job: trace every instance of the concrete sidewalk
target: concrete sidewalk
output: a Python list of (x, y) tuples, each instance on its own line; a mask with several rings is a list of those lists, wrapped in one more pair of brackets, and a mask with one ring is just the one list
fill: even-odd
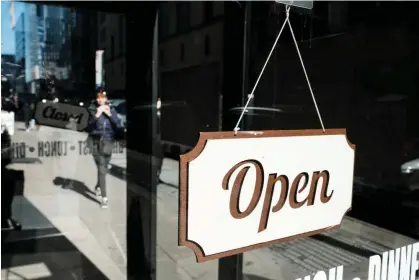
[[(72, 154), (69, 150), (65, 156), (43, 156), (38, 163), (13, 163), (10, 168), (25, 171), (24, 195), (14, 201), (14, 216), (28, 229), (55, 228), (64, 236), (88, 259), (109, 279), (116, 280), (125, 279), (126, 271), (126, 197), (134, 194), (147, 198), (145, 190), (138, 186), (132, 187), (123, 180), (108, 174), (109, 209), (100, 209), (92, 193), (96, 180), (96, 167), (90, 155), (80, 155), (77, 150), (79, 141), (84, 141), (86, 134), (47, 127), (42, 127), (40, 132), (26, 132), (17, 130), (12, 138), (14, 142), (24, 142), (29, 147), (38, 148), (38, 142), (65, 141), (69, 142), (68, 147), (75, 146)], [(356, 276), (364, 279), (369, 256), (413, 243), (415, 240), (351, 218), (344, 218), (341, 229), (310, 238), (305, 238), (249, 252), (244, 254), (244, 270), (249, 280), (296, 279), (321, 270), (327, 270), (338, 265), (345, 265), (344, 279), (352, 279)], [(178, 247), (178, 162), (170, 159), (164, 159), (161, 179), (164, 183), (157, 185), (157, 279), (189, 280), (196, 279), (210, 280), (217, 279), (218, 260), (197, 264), (192, 250), (185, 247)], [(64, 189), (54, 183), (57, 177), (75, 180), (72, 188)], [(125, 150), (113, 159), (114, 164), (125, 168)], [(27, 280), (38, 273), (35, 269), (25, 274)], [(73, 269), (81, 268), (80, 261), (74, 261)], [(15, 266), (19, 264), (19, 257), (14, 256)], [(70, 273), (67, 266), (63, 273)], [(57, 252), (51, 252), (51, 259)], [(40, 154), (34, 149), (33, 155)], [(1, 279), (24, 279), (22, 278), (5, 278)]]

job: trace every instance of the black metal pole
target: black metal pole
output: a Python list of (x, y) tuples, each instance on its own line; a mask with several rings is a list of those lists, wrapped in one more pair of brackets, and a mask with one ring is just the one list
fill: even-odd
[[(237, 121), (238, 116), (231, 116), (228, 110), (240, 103), (243, 107), (247, 101), (248, 91), (248, 78), (249, 74), (248, 67), (250, 30), (251, 8), (250, 2), (242, 2), (240, 7), (237, 3), (230, 2), (226, 2), (225, 15), (226, 19), (224, 33), (225, 31), (224, 40), (226, 40), (224, 50), (224, 76), (223, 113), (223, 129), (232, 129)], [(218, 276), (219, 280), (244, 280), (243, 269), (243, 254), (235, 255), (219, 259)], [(237, 30), (231, 30), (230, 28), (236, 28), (236, 26), (243, 24), (243, 33), (241, 37), (235, 38), (234, 34), (237, 34)], [(243, 47), (243, 53), (237, 52), (239, 47)], [(246, 121), (242, 126), (244, 130), (247, 129)]]
[[(156, 106), (160, 88), (159, 83), (159, 36), (158, 32), (159, 28), (159, 11), (158, 8), (156, 13), (153, 37), (152, 54), (151, 78), (152, 82), (152, 99), (151, 97), (152, 104), (151, 121), (152, 125), (151, 130), (151, 136), (153, 139), (152, 143), (151, 164), (151, 182), (150, 187), (152, 195), (156, 195), (159, 174), (158, 170), (159, 168), (156, 159), (157, 151), (161, 144), (159, 130), (159, 121), (157, 113), (157, 106)], [(157, 258), (156, 254), (157, 242), (157, 208), (156, 205), (150, 207), (150, 219), (149, 223), (150, 237), (150, 245), (154, 247), (150, 249), (149, 256), (151, 259), (150, 275), (152, 279), (156, 279), (156, 266)]]
[(218, 275), (218, 280), (243, 280), (243, 254), (239, 254), (232, 256), (223, 258), (219, 260)]
[[(128, 119), (130, 128), (127, 132), (127, 184), (130, 184), (130, 188), (127, 192), (126, 202), (127, 212), (127, 278), (131, 280), (148, 280), (155, 279), (156, 257), (156, 193), (157, 179), (156, 168), (151, 164), (154, 151), (156, 116), (151, 110), (139, 110), (138, 108), (145, 105), (156, 104), (158, 87), (158, 74), (155, 69), (158, 65), (157, 48), (157, 25), (156, 21), (158, 8), (158, 2), (131, 2), (127, 4), (126, 21), (126, 54), (127, 58), (126, 65), (126, 91)], [(141, 34), (143, 45), (140, 52), (138, 48), (138, 38), (135, 34)], [(140, 160), (131, 154), (142, 153), (147, 160)]]

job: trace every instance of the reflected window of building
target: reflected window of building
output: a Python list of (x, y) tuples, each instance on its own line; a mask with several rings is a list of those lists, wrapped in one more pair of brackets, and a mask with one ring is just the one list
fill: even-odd
[(112, 35), (111, 38), (111, 55), (110, 53), (112, 60), (115, 56), (115, 44), (114, 35)]
[(213, 5), (214, 6), (212, 1), (205, 1), (203, 6), (204, 10), (204, 22), (206, 22), (211, 21), (214, 15), (213, 9)]
[(106, 21), (106, 13), (100, 12), (99, 15), (101, 25), (102, 24)]
[(180, 60), (183, 61), (185, 57), (185, 48), (184, 43), (181, 43), (180, 46)]
[(166, 67), (166, 58), (164, 50), (160, 50), (159, 53), (159, 55), (160, 65), (164, 67), (165, 65)]
[(44, 8), (42, 5), (38, 5), (37, 3), (36, 8), (36, 16), (38, 17), (42, 17), (43, 15), (43, 8)]
[(188, 2), (180, 2), (176, 4), (176, 30), (178, 33), (185, 32), (189, 29), (191, 24), (190, 21), (191, 20), (190, 15), (191, 17), (190, 10), (190, 3)]
[(207, 57), (209, 55), (211, 50), (210, 49), (210, 36), (208, 35), (205, 36), (204, 45), (204, 52)]
[(124, 17), (125, 16), (121, 15), (119, 17), (119, 52), (121, 55), (124, 51)]
[(102, 42), (106, 42), (106, 27), (102, 27), (100, 33), (100, 41)]
[(168, 3), (166, 2), (161, 4), (159, 14), (159, 38), (162, 39), (163, 39), (168, 36), (169, 32), (169, 22)]

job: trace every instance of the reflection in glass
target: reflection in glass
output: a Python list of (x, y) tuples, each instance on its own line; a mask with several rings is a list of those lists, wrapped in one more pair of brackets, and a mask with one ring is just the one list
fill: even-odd
[[(143, 269), (144, 256), (157, 259), (156, 279), (217, 279), (218, 260), (197, 264), (191, 249), (177, 247), (179, 155), (187, 152), (195, 145), (200, 131), (232, 130), (242, 109), (241, 74), (248, 72), (249, 89), (255, 81), (284, 18), (284, 6), (274, 2), (253, 2), (248, 22), (251, 26), (247, 59), (250, 70), (243, 71), (241, 57), (243, 10), (240, 2), (161, 3), (159, 44), (151, 54), (138, 52), (137, 36), (142, 25), (135, 9), (119, 14), (14, 1), (14, 10), (9, 8), (10, 2), (2, 2), (2, 73), (2, 279), (43, 277), (53, 279), (126, 279), (129, 248), (132, 267)], [(313, 11), (291, 10), (291, 19), (326, 128), (347, 127), (349, 141), (356, 144), (353, 208), (338, 230), (245, 253), (243, 257), (244, 275), (252, 280), (297, 279), (317, 271), (345, 265), (345, 279), (364, 278), (370, 256), (418, 241), (418, 103), (418, 28), (416, 17), (417, 6), (412, 2), (399, 3), (323, 2), (314, 2)], [(245, 127), (250, 130), (319, 128), (318, 121), (290, 34), (285, 31), (245, 115)], [(113, 143), (111, 161), (100, 164), (105, 175), (109, 208), (103, 210), (95, 193), (98, 176), (92, 148), (87, 141), (88, 133), (46, 125), (35, 119), (37, 104), (43, 102), (88, 108), (95, 100), (97, 89), (105, 92), (123, 127), (127, 132), (127, 110), (130, 114), (131, 143), (140, 143), (139, 148), (127, 151), (124, 138)], [(157, 73), (136, 64), (153, 57), (154, 67), (159, 67), (159, 87), (149, 85), (152, 77), (157, 79)], [(153, 206), (157, 208), (157, 232), (137, 230), (154, 226)], [(103, 51), (103, 63), (95, 63), (96, 51)], [(155, 249), (142, 243), (143, 239), (157, 241)], [(227, 270), (233, 271), (238, 263), (232, 258)], [(9, 28), (11, 10), (15, 19), (14, 29)], [(148, 85), (144, 86), (139, 73), (145, 74)], [(131, 170), (127, 171), (127, 156), (131, 162)], [(152, 157), (145, 155), (145, 150), (153, 150)], [(127, 215), (130, 222), (131, 231), (127, 232)], [(131, 102), (126, 101), (128, 86)]]
[[(349, 141), (356, 144), (356, 153), (352, 209), (343, 219), (340, 229), (289, 242), (285, 242), (244, 254), (245, 274), (251, 279), (297, 279), (321, 271), (328, 273), (329, 269), (344, 265), (344, 279), (367, 278), (369, 257), (410, 244), (418, 242), (418, 207), (418, 192), (409, 174), (403, 173), (419, 156), (409, 143), (414, 143), (419, 131), (409, 116), (416, 115), (418, 111), (416, 83), (410, 77), (417, 74), (417, 69), (412, 69), (416, 62), (405, 60), (411, 54), (417, 55), (417, 38), (407, 26), (414, 25), (414, 17), (396, 16), (393, 22), (382, 25), (386, 14), (394, 14), (394, 9), (409, 10), (409, 5), (403, 6), (391, 3), (381, 6), (355, 4), (351, 2), (315, 2), (311, 13), (304, 13), (297, 9), (292, 9), (290, 17), (307, 70), (326, 128), (347, 127)], [(248, 111), (250, 130), (271, 129), (298, 129), (319, 128), (318, 122), (304, 75), (290, 37), (285, 32), (279, 46), (274, 53), (254, 97), (253, 106)], [(284, 14), (284, 7), (276, 4), (260, 3), (254, 13), (251, 52), (252, 69), (250, 79), (254, 81), (270, 47), (280, 27)], [(388, 48), (381, 49), (383, 42), (388, 42)], [(406, 42), (401, 48), (397, 42)], [(241, 109), (233, 107), (232, 112)], [(365, 11), (358, 15), (357, 10)], [(263, 34), (258, 31), (265, 30)]]
[[(106, 147), (99, 147), (100, 151), (106, 150), (107, 160), (96, 165), (94, 159), (102, 159), (88, 143), (88, 130), (77, 131), (77, 112), (85, 112), (96, 97), (95, 78), (95, 56), (101, 42), (107, 42), (111, 38), (118, 38), (118, 32), (109, 35), (110, 26), (123, 21), (121, 14), (104, 14), (91, 10), (73, 9), (57, 6), (18, 2), (13, 2), (16, 23), (13, 29), (2, 25), (2, 44), (10, 53), (2, 53), (2, 255), (2, 279), (33, 279), (41, 277), (47, 279), (125, 279), (127, 258), (126, 239), (126, 150), (122, 140), (108, 139)], [(106, 182), (107, 209), (103, 209), (104, 201), (94, 191), (99, 179)], [(114, 91), (123, 89), (125, 81), (112, 77), (111, 87), (103, 88), (111, 99)], [(9, 9), (10, 2), (2, 2), (2, 24), (10, 20)], [(37, 113), (38, 104), (51, 105), (53, 111)], [(118, 127), (122, 123), (113, 106), (110, 110)], [(44, 121), (47, 117), (64, 122), (58, 126)], [(66, 104), (67, 111), (60, 110), (60, 104)], [(115, 43), (115, 47), (124, 47), (124, 43)], [(119, 98), (125, 98), (124, 94), (119, 94)]]

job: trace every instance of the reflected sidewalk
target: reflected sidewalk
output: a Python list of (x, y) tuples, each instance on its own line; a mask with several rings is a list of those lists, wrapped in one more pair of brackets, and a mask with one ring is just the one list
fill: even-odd
[[(23, 202), (15, 201), (16, 213), (22, 213), (15, 217), (21, 221), (24, 227), (55, 227), (110, 279), (120, 280), (118, 273), (125, 274), (124, 268), (126, 261), (125, 221), (127, 216), (125, 204), (127, 195), (139, 195), (145, 199), (149, 197), (144, 188), (127, 186), (125, 181), (112, 175), (108, 175), (109, 197), (109, 209), (104, 211), (89, 199), (70, 189), (64, 189), (54, 185), (53, 180), (58, 176), (79, 181), (92, 190), (96, 182), (96, 168), (90, 155), (71, 158), (42, 158), (42, 164), (13, 164), (13, 168), (25, 170), (25, 180), (24, 197), (42, 213), (46, 220), (31, 218), (30, 211)], [(356, 276), (364, 278), (369, 256), (413, 243), (415, 240), (346, 216), (343, 222), (341, 229), (313, 237), (280, 244), (250, 252), (244, 254), (244, 265), (248, 280), (296, 279), (320, 270), (327, 270), (338, 265), (345, 265), (345, 279), (352, 279)], [(157, 191), (157, 279), (175, 279), (182, 280), (197, 279), (210, 280), (217, 279), (218, 262), (214, 261), (198, 264), (192, 251), (185, 247), (178, 247), (178, 161), (165, 158), (163, 162), (163, 166)], [(40, 132), (23, 132), (15, 134), (16, 140), (30, 142), (45, 140), (62, 135), (63, 130), (50, 128), (45, 128), (45, 134), (42, 127)], [(114, 157), (112, 164), (124, 169), (126, 165), (123, 159), (125, 155), (119, 158)], [(64, 167), (71, 164), (76, 165), (75, 171), (70, 175)], [(142, 161), (142, 156), (134, 153), (128, 154)], [(87, 135), (79, 133), (80, 141)], [(75, 232), (83, 232), (82, 236), (72, 234)]]
[[(68, 152), (67, 154), (37, 157), (41, 161), (33, 165), (22, 160), (9, 165), (9, 169), (22, 170), (24, 174), (23, 196), (16, 196), (13, 203), (13, 216), (22, 223), (24, 236), (19, 236), (20, 232), (10, 232), (8, 238), (3, 241), (12, 249), (9, 250), (10, 262), (2, 266), (2, 279), (31, 279), (43, 271), (40, 265), (27, 263), (31, 261), (41, 260), (49, 265), (43, 265), (45, 274), (48, 271), (54, 275), (53, 279), (63, 279), (69, 276), (83, 278), (98, 273), (104, 276), (95, 279), (124, 279), (126, 274), (126, 246), (125, 242), (126, 220), (126, 210), (124, 206), (126, 202), (126, 183), (122, 180), (109, 175), (108, 179), (109, 199), (109, 209), (101, 209), (89, 190), (93, 191), (96, 183), (96, 167), (91, 156)], [(33, 131), (27, 132), (17, 129), (12, 138), (12, 142), (25, 143), (28, 149), (32, 147), (37, 148), (39, 142), (68, 141), (77, 143), (86, 139), (86, 135), (82, 133), (76, 133), (41, 126), (40, 131)], [(82, 188), (66, 188), (53, 182), (59, 177), (83, 183), (85, 194), (81, 195)], [(26, 242), (31, 242), (33, 249), (27, 252), (22, 252), (17, 248)], [(82, 259), (86, 259), (90, 263), (92, 268), (88, 272), (85, 263)], [(56, 230), (55, 234), (45, 233), (49, 230)], [(35, 149), (32, 154), (40, 155)], [(71, 245), (73, 249), (63, 250)], [(62, 241), (55, 241), (59, 237)], [(15, 278), (21, 276), (25, 278)]]

